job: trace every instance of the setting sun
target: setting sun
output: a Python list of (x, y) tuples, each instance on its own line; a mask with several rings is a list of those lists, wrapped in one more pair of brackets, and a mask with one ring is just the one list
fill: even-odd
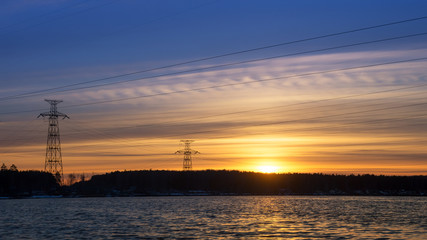
[(260, 166), (258, 167), (258, 171), (264, 173), (278, 173), (279, 169), (280, 168), (276, 166), (272, 166), (271, 165), (267, 166)]

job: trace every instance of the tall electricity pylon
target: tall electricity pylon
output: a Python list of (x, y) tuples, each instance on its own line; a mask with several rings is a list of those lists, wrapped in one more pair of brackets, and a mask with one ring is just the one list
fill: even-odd
[(182, 154), (184, 155), (183, 164), (183, 169), (184, 171), (188, 171), (192, 170), (192, 155), (195, 154), (200, 154), (200, 152), (191, 149), (190, 146), (191, 143), (195, 141), (193, 140), (182, 140), (179, 142), (184, 143), (184, 149), (176, 151), (175, 154)]
[(42, 113), (37, 117), (44, 117), (42, 118), (48, 117), (49, 122), (48, 131), (46, 151), (45, 164), (45, 171), (52, 173), (55, 177), (58, 183), (62, 184), (63, 177), (63, 173), (62, 158), (60, 140), (59, 125), (58, 118), (61, 117), (64, 119), (69, 117), (65, 114), (57, 111), (57, 105), (63, 100), (50, 100), (46, 99), (44, 100), (50, 104), (50, 111)]

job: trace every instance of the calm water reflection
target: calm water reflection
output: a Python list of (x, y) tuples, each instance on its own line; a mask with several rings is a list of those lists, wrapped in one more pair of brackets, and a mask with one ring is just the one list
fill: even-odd
[(59, 238), (78, 239), (188, 238), (250, 239), (271, 238), (284, 238), (307, 239), (319, 238), (340, 239), (360, 238), (371, 239), (381, 238), (386, 239), (427, 239), (427, 198), (423, 197), (337, 197), (253, 196), (237, 197), (231, 196), (205, 197), (147, 197), (123, 198), (40, 199), (0, 200), (0, 239), (55, 239)]

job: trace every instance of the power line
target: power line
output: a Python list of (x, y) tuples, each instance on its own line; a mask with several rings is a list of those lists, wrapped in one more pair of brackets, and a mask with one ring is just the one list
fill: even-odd
[[(82, 127), (77, 128), (79, 129), (74, 128), (73, 131), (74, 134), (80, 135), (80, 133), (87, 133), (87, 131), (92, 131), (97, 134), (97, 135), (101, 135), (109, 137), (106, 139), (115, 142), (119, 142), (123, 144), (125, 144), (129, 146), (134, 147), (146, 146), (153, 147), (152, 145), (143, 144), (145, 145), (138, 144), (136, 145), (130, 143), (130, 141), (122, 137), (119, 137), (113, 134), (110, 134), (104, 131), (94, 131), (92, 130), (97, 130), (90, 128), (86, 129)], [(133, 126), (127, 127), (115, 128), (115, 130), (120, 129), (131, 128), (140, 127), (155, 126), (159, 126), (159, 124), (160, 123), (155, 123), (157, 124), (138, 126)], [(375, 105), (379, 105), (390, 104), (392, 103), (376, 103), (374, 104), (369, 106), (371, 107)], [(174, 123), (172, 122), (162, 122), (160, 126), (163, 127), (167, 124)], [(409, 94), (398, 95), (400, 96), (398, 97), (405, 96), (411, 96), (415, 94), (413, 93)], [(342, 103), (338, 104), (335, 105), (341, 105), (350, 104), (348, 103)], [(240, 112), (234, 112), (232, 113), (227, 113), (230, 114), (235, 114)], [(255, 109), (254, 108), (253, 112), (259, 109)], [(181, 122), (182, 120), (180, 121), (174, 121), (177, 122)], [(330, 105), (329, 105), (325, 107), (330, 107)], [(350, 108), (346, 108), (347, 111)], [(367, 95), (371, 94), (372, 93), (368, 93)], [(208, 117), (203, 117), (206, 118), (211, 116), (206, 116)], [(295, 109), (298, 110), (302, 110), (300, 109)], [(318, 106), (315, 107), (318, 108)], [(250, 111), (245, 111), (247, 112), (251, 111)], [(92, 135), (95, 136), (95, 134)], [(417, 93), (420, 94), (422, 93)], [(201, 118), (196, 118), (199, 119)]]
[[(307, 131), (317, 130), (334, 129), (338, 129), (339, 127), (353, 125), (363, 123), (379, 122), (396, 121), (402, 121), (404, 120), (422, 118), (427, 116), (427, 114), (424, 113), (419, 115), (402, 117), (398, 118), (378, 119), (365, 120), (361, 121), (351, 122), (343, 124), (325, 127), (325, 126), (302, 128), (293, 129), (281, 130), (276, 129), (274, 133), (292, 132)], [(257, 133), (245, 134), (239, 134), (242, 135), (254, 135), (259, 134), (258, 131)], [(418, 106), (422, 105), (427, 104), (427, 103), (418, 103), (413, 105)], [(369, 111), (378, 111), (385, 110), (383, 109), (373, 109)], [(405, 106), (400, 106), (395, 108), (407, 107), (412, 105), (407, 105)], [(227, 137), (215, 137), (218, 138), (229, 138)], [(324, 116), (320, 118), (326, 118), (329, 116)], [(302, 119), (302, 121), (306, 121), (306, 119)], [(236, 137), (235, 133), (232, 137)], [(384, 109), (386, 110), (390, 110), (391, 109)], [(366, 113), (368, 112), (364, 112), (362, 113)], [(421, 132), (420, 135), (422, 135)], [(406, 122), (405, 125), (406, 127)]]
[[(304, 105), (315, 103), (326, 102), (336, 100), (340, 100), (353, 98), (372, 95), (401, 91), (401, 90), (418, 89), (427, 86), (427, 82), (426, 84), (422, 84), (402, 87), (389, 89), (370, 92), (365, 93), (361, 93), (330, 98), (321, 99), (317, 100), (313, 100), (296, 103), (290, 104), (280, 105), (269, 107), (260, 108), (245, 110), (216, 114), (210, 115), (194, 118), (186, 118), (174, 121), (162, 122), (167, 124), (185, 121), (191, 121), (210, 118), (213, 117), (227, 116), (232, 115), (259, 111), (272, 110), (274, 109), (288, 107)], [(120, 129), (125, 128), (142, 127), (151, 126), (156, 126), (158, 123), (154, 124), (145, 124), (134, 126), (119, 127)], [(398, 97), (409, 96), (413, 96), (419, 94), (425, 94), (424, 92), (420, 93), (416, 93), (410, 92), (412, 93), (407, 93), (402, 95), (398, 95)], [(144, 120), (139, 117), (132, 120)], [(110, 120), (113, 121), (118, 121), (116, 120)], [(103, 122), (105, 123), (105, 119)]]
[(377, 25), (345, 31), (308, 38), (271, 45), (255, 48), (239, 51), (207, 57), (183, 62), (164, 66), (148, 69), (131, 72), (108, 77), (76, 83), (57, 87), (34, 91), (0, 98), (0, 100), (5, 99), (11, 98), (22, 97), (35, 94), (48, 92), (53, 90), (57, 90), (96, 82), (138, 74), (147, 72), (169, 68), (198, 62), (220, 58), (245, 53), (268, 49), (271, 48), (298, 43), (310, 41), (336, 36), (352, 33), (356, 32), (369, 30), (388, 26), (426, 19), (427, 19), (427, 15), (422, 17), (414, 18), (398, 21)]
[[(232, 83), (217, 85), (210, 86), (206, 87), (194, 88), (186, 90), (181, 90), (155, 94), (124, 98), (108, 100), (93, 102), (71, 105), (64, 106), (61, 108), (71, 108), (92, 105), (103, 104), (107, 103), (123, 101), (160, 96), (192, 92), (218, 88), (240, 85), (251, 84), (249, 83), (265, 82), (285, 79), (305, 77), (310, 76), (328, 73), (333, 73), (345, 71), (361, 69), (390, 65), (418, 61), (427, 60), (427, 56), (423, 58), (418, 58), (402, 60), (382, 63), (372, 64), (353, 67), (349, 67), (330, 70), (326, 70), (322, 71), (305, 73), (279, 77), (270, 78), (236, 83)], [(33, 112), (36, 110), (25, 110), (27, 111), (5, 112), (0, 112), (0, 115), (7, 114), (13, 114), (20, 113)], [(427, 84), (422, 84), (418, 86), (423, 86)]]
[[(278, 106), (262, 108), (251, 109), (247, 110), (230, 112), (226, 113), (217, 114), (194, 118), (190, 118), (171, 121), (163, 122), (158, 122), (151, 124), (145, 124), (133, 126), (116, 127), (115, 130), (120, 129), (124, 129), (146, 127), (156, 127), (172, 126), (171, 124), (177, 123), (181, 123), (185, 121), (194, 121), (204, 119), (208, 119), (214, 117), (223, 116), (227, 116), (239, 114), (250, 113), (260, 111), (271, 110), (279, 108), (284, 108), (288, 107), (304, 105), (312, 103), (327, 102), (327, 101), (347, 99), (362, 96), (366, 96), (374, 94), (384, 93), (387, 92), (391, 92), (391, 90), (385, 90), (383, 91), (371, 92), (369, 93), (352, 95), (333, 98), (302, 102), (301, 103), (287, 104)], [(422, 93), (406, 93), (397, 97), (408, 96), (413, 96), (419, 94), (426, 95), (423, 91)], [(287, 111), (298, 111), (310, 109), (315, 108), (319, 108), (319, 106), (312, 107), (308, 107), (300, 109), (286, 110)], [(418, 88), (421, 86), (412, 86), (410, 87), (401, 88), (392, 90), (397, 91), (412, 88)], [(334, 105), (320, 106), (321, 107), (326, 107), (342, 105), (351, 104), (349, 103), (339, 103)], [(378, 99), (374, 100), (378, 102)], [(370, 101), (369, 99), (364, 101)], [(377, 103), (373, 105), (378, 105)]]
[[(83, 132), (85, 133), (92, 132), (92, 136), (96, 136), (96, 134), (101, 135), (105, 137), (107, 137), (108, 140), (112, 142), (118, 142), (131, 147), (153, 147), (152, 145), (144, 144), (132, 145), (128, 143), (130, 141), (121, 137), (116, 136), (112, 134), (92, 128), (86, 128)], [(82, 134), (78, 131), (82, 129), (81, 125), (79, 128), (80, 129), (67, 126), (73, 130), (73, 133), (77, 133), (75, 134), (80, 135)], [(77, 120), (73, 120), (74, 123)], [(79, 122), (78, 120), (77, 123)]]
[[(283, 123), (297, 123), (301, 121), (315, 120), (325, 118), (344, 116), (357, 114), (364, 113), (369, 113), (375, 111), (379, 111), (395, 109), (404, 107), (417, 106), (422, 106), (427, 103), (414, 103), (412, 104), (407, 104), (402, 106), (398, 106), (378, 108), (366, 110), (347, 113), (342, 113), (333, 115), (319, 116), (307, 118), (297, 119), (288, 120), (285, 122), (280, 122)], [(390, 103), (379, 103), (375, 104), (369, 106), (371, 107), (377, 105), (379, 105), (377, 106), (392, 104)], [(183, 134), (175, 134), (173, 135), (168, 135), (163, 137), (178, 137), (182, 135)], [(232, 128), (239, 128), (254, 127), (252, 126), (241, 126), (237, 127), (229, 127)], [(404, 118), (400, 118), (403, 119), (411, 119), (414, 117), (408, 117)], [(343, 105), (348, 104), (350, 103), (341, 103), (337, 105)], [(165, 123), (161, 123), (160, 127), (164, 127)], [(132, 128), (130, 127), (123, 127), (119, 129), (128, 128)], [(228, 129), (230, 129), (226, 127), (219, 130)], [(425, 98), (420, 98), (422, 99), (416, 99), (419, 100), (425, 100)], [(267, 123), (264, 125), (271, 125), (271, 123)], [(159, 124), (156, 124), (157, 127), (159, 127)], [(114, 135), (110, 134), (109, 135), (114, 137)], [(212, 131), (218, 131), (218, 129), (214, 130)], [(124, 138), (120, 137), (122, 139), (126, 141)], [(350, 108), (346, 108), (347, 111)], [(179, 123), (179, 120), (175, 122)], [(170, 122), (166, 123), (166, 124), (170, 124)], [(116, 131), (119, 128), (115, 128)], [(139, 126), (133, 126), (136, 127), (141, 127)], [(258, 126), (260, 125), (256, 125), (254, 126)], [(188, 134), (192, 134), (194, 133), (190, 133)], [(398, 102), (400, 101), (395, 101)], [(147, 126), (142, 126), (145, 127)], [(297, 129), (300, 130), (302, 129)], [(81, 130), (84, 131), (86, 130)]]
[[(152, 124), (139, 125), (114, 128), (115, 130), (120, 129), (138, 128), (141, 127), (160, 126), (162, 127), (167, 126), (174, 126), (170, 124), (177, 123), (181, 123), (184, 121), (191, 121), (209, 118), (219, 116), (232, 115), (244, 113), (248, 113), (257, 111), (261, 111), (287, 107), (300, 105), (304, 105), (310, 103), (326, 102), (331, 100), (346, 99), (363, 95), (365, 96), (369, 95), (382, 93), (386, 92), (390, 92), (390, 90), (383, 91), (373, 92), (368, 93), (339, 97), (331, 99), (325, 99), (314, 101), (305, 102), (294, 104), (289, 104), (280, 106), (254, 109), (243, 111), (232, 112), (201, 117), (188, 119), (184, 119), (173, 121), (163, 122)], [(86, 133), (91, 131), (96, 134), (105, 136), (111, 139), (118, 139), (122, 141), (120, 142), (126, 143), (127, 140), (121, 137), (102, 131), (91, 128), (86, 128), (82, 127), (85, 123), (79, 122), (84, 124), (77, 128), (73, 128), (69, 126), (72, 129), (74, 134), (79, 135), (82, 133)], [(345, 103), (340, 103), (331, 105), (321, 106), (316, 106), (299, 109), (287, 110), (287, 112), (292, 111), (298, 111), (310, 109), (315, 108), (337, 106), (350, 104), (354, 104), (354, 102), (349, 103), (347, 102)], [(402, 95), (398, 95), (397, 97), (412, 96), (425, 93), (406, 93)], [(371, 107), (377, 105), (391, 104), (392, 103), (375, 103), (368, 106)], [(404, 89), (408, 89), (408, 87), (405, 88), (395, 89), (392, 90), (396, 91)], [(138, 144), (138, 146), (145, 146), (154, 147), (151, 145), (144, 145)], [(373, 100), (369, 99), (363, 101), (368, 102)], [(410, 88), (418, 88), (418, 86), (413, 86)], [(375, 99), (376, 102), (380, 99)], [(325, 111), (323, 110), (319, 110), (320, 112)], [(419, 100), (418, 98), (413, 100)], [(350, 110), (347, 107), (346, 110)], [(14, 132), (17, 130), (11, 130)], [(1, 141), (7, 141), (5, 140), (0, 140)], [(74, 121), (80, 122), (75, 120)], [(9, 139), (9, 137), (6, 138)]]
[[(337, 97), (335, 98), (324, 99), (312, 101), (293, 104), (290, 104), (279, 106), (265, 108), (261, 108), (243, 111), (234, 112), (207, 116), (194, 119), (187, 119), (176, 121), (172, 121), (153, 124), (143, 125), (131, 126), (116, 128), (114, 129), (125, 129), (143, 127), (155, 126), (159, 126), (160, 123), (162, 127), (172, 124), (170, 123), (178, 123), (184, 121), (188, 121), (201, 119), (219, 116), (231, 115), (251, 112), (265, 110), (269, 110), (279, 108), (301, 105), (305, 105), (309, 103), (313, 103), (324, 102), (333, 100), (346, 99), (361, 96), (365, 96), (375, 94), (385, 93), (394, 91), (398, 91), (413, 88), (418, 88), (421, 86), (417, 85), (418, 86), (413, 86), (379, 91), (353, 95)], [(425, 94), (423, 93), (405, 93), (396, 97), (413, 96), (419, 94)], [(376, 103), (369, 106), (371, 107), (376, 105), (391, 104), (389, 103)], [(331, 106), (345, 105), (351, 103), (338, 103)], [(81, 129), (80, 128), (81, 132), (87, 132), (93, 129)], [(118, 137), (112, 134), (108, 134), (110, 139)], [(108, 135), (103, 131), (98, 131), (98, 133), (102, 133), (104, 136)], [(293, 110), (304, 110), (309, 109), (314, 107), (309, 107), (308, 108), (298, 109)], [(127, 140), (120, 137), (124, 142)], [(317, 105), (315, 108), (320, 108)], [(74, 131), (74, 133), (80, 134), (79, 133)], [(378, 102), (378, 99), (374, 100)], [(366, 101), (371, 101), (369, 100), (363, 100)], [(325, 106), (330, 107), (331, 105)], [(387, 99), (386, 97), (382, 99)], [(414, 100), (419, 100), (418, 98)], [(148, 144), (144, 146), (149, 146)], [(345, 109), (348, 110), (348, 108)]]
[(349, 113), (343, 113), (331, 115), (323, 116), (319, 116), (307, 118), (281, 121), (272, 122), (255, 124), (250, 126), (242, 126), (244, 127), (238, 126), (226, 127), (218, 129), (210, 130), (199, 131), (187, 133), (177, 134), (172, 135), (164, 136), (161, 138), (170, 137), (176, 137), (192, 135), (200, 134), (205, 133), (216, 132), (220, 130), (229, 129), (235, 129), (249, 127), (259, 127), (264, 126), (277, 125), (287, 123), (294, 123), (300, 121), (315, 120), (323, 118), (351, 115), (356, 114), (365, 113), (376, 112), (386, 110), (409, 107), (414, 106), (422, 106), (427, 105), (427, 102), (423, 102), (421, 103), (417, 103), (398, 106), (387, 107), (367, 110), (358, 111)]
[[(63, 90), (54, 91), (48, 93), (53, 93), (66, 92), (86, 89), (95, 88), (113, 85), (123, 83), (138, 81), (162, 77), (171, 76), (187, 73), (203, 71), (217, 68), (226, 67), (243, 64), (251, 63), (255, 62), (287, 57), (319, 52), (339, 49), (342, 48), (357, 46), (368, 44), (381, 42), (400, 39), (419, 36), (427, 35), (427, 32), (423, 33), (413, 34), (409, 35), (396, 37), (378, 40), (370, 41), (339, 46), (321, 49), (300, 52), (263, 58), (242, 61), (212, 66), (187, 70), (176, 72), (157, 75), (128, 80), (124, 80), (111, 83), (107, 83), (90, 86), (76, 88)], [(18, 96), (11, 98), (4, 99), (0, 97), (0, 101), (1, 101), (25, 97), (30, 97), (39, 96), (47, 93), (41, 93), (35, 94), (22, 96)]]
[[(419, 58), (388, 62), (384, 63), (373, 64), (354, 67), (350, 67), (337, 69), (314, 72), (308, 73), (285, 76), (272, 78), (262, 79), (256, 80), (237, 83), (232, 83), (196, 88), (185, 90), (181, 90), (162, 93), (132, 97), (123, 98), (119, 99), (107, 100), (89, 103), (79, 104), (65, 106), (62, 108), (69, 108), (107, 103), (131, 100), (143, 98), (148, 98), (157, 96), (161, 96), (173, 94), (187, 93), (190, 92), (219, 88), (233, 86), (251, 84), (249, 83), (265, 82), (278, 80), (285, 79), (305, 77), (310, 76), (328, 73), (332, 73), (344, 71), (361, 69), (389, 65), (416, 61), (427, 60), (427, 56), (423, 58)], [(0, 113), (1, 114), (5, 113)]]
[[(329, 127), (321, 126), (317, 127), (299, 128), (295, 129), (277, 130), (275, 131), (276, 135), (278, 133), (293, 132), (293, 137), (298, 132), (298, 136), (305, 135), (303, 136), (308, 135), (313, 136), (313, 133), (307, 134), (308, 133), (304, 134), (301, 132), (307, 132), (315, 130), (325, 130), (332, 129), (337, 130), (334, 132), (338, 132), (343, 130), (338, 128), (359, 124), (366, 123), (377, 123), (395, 121), (401, 121), (411, 119), (420, 119), (418, 118), (424, 119), (427, 115), (427, 114), (420, 114), (422, 115), (410, 116), (412, 117), (407, 117), (396, 119), (388, 118), (390, 119), (382, 119), (366, 120), (354, 122), (352, 122), (344, 124), (340, 124), (339, 127), (335, 126), (327, 126)], [(238, 135), (234, 134), (230, 137), (226, 136), (219, 137), (215, 137), (215, 139), (234, 138), (238, 136), (259, 135), (263, 133), (255, 132), (257, 133), (247, 133)], [(411, 125), (415, 125), (413, 124), (405, 124), (405, 126)], [(395, 128), (395, 126), (392, 126), (388, 128)], [(328, 134), (326, 133), (321, 133), (324, 134)], [(381, 127), (384, 128), (386, 127)]]
[[(345, 116), (358, 114), (362, 113), (379, 112), (377, 111), (390, 110), (400, 108), (405, 108), (413, 106), (422, 106), (426, 104), (425, 101), (421, 103), (409, 104), (399, 106), (385, 107), (353, 112), (347, 113), (343, 113), (331, 115), (319, 116), (307, 118), (298, 119), (269, 123), (265, 123), (257, 124), (249, 126), (239, 126), (227, 127), (213, 130), (193, 132), (187, 134), (197, 134), (210, 132), (214, 132), (220, 130), (238, 128), (242, 128), (251, 127), (272, 125), (276, 124), (291, 123), (297, 123), (302, 121), (315, 120), (327, 118)], [(410, 117), (406, 115), (406, 117), (397, 119), (378, 119), (348, 123), (339, 125), (340, 127), (350, 125), (361, 123), (376, 122), (380, 122), (398, 120), (413, 119), (415, 116), (410, 116)], [(315, 127), (309, 128), (297, 129), (285, 130), (288, 131), (303, 131), (325, 129), (332, 128), (336, 128), (337, 126), (331, 127)], [(389, 92), (393, 90), (384, 90), (380, 91), (362, 94), (353, 95), (349, 96), (341, 97), (339, 98), (348, 98), (354, 96), (368, 95), (378, 93)], [(120, 138), (122, 143), (132, 147), (136, 147), (138, 146), (129, 143), (129, 141), (124, 139), (125, 138)], [(103, 132), (105, 136), (109, 135), (111, 141), (114, 141), (115, 136), (111, 134), (106, 134)], [(321, 99), (323, 100), (311, 101), (313, 103), (330, 100), (328, 99)], [(170, 136), (165, 136), (162, 138), (167, 137), (181, 136), (184, 134), (178, 134)], [(371, 106), (377, 105), (390, 104), (392, 103), (381, 103), (372, 105)], [(410, 88), (406, 87), (404, 88), (400, 88), (400, 90)], [(420, 117), (425, 115), (420, 115), (415, 117)], [(404, 94), (402, 96), (406, 96), (409, 94)], [(303, 102), (305, 103), (300, 104), (307, 104), (307, 102)], [(398, 89), (392, 89), (395, 91)], [(291, 106), (296, 104), (290, 104)], [(420, 98), (423, 100), (425, 98)], [(420, 100), (419, 98), (415, 100)], [(149, 144), (145, 146), (150, 146)], [(414, 88), (415, 86), (410, 87)], [(345, 109), (348, 110), (348, 108)], [(13, 140), (16, 141), (16, 139)]]
[[(357, 111), (348, 113), (342, 113), (331, 115), (320, 116), (281, 121), (271, 123), (261, 123), (249, 126), (240, 126), (224, 127), (219, 129), (200, 131), (184, 134), (177, 134), (165, 136), (161, 138), (170, 137), (178, 137), (184, 135), (206, 133), (211, 132), (215, 132), (220, 130), (241, 128), (254, 127), (273, 125), (288, 123), (293, 123), (304, 122), (310, 120), (314, 120), (351, 115), (375, 112), (387, 110), (392, 110), (400, 108), (404, 108), (416, 106), (424, 106), (427, 102), (419, 102), (421, 103), (416, 103), (397, 106), (385, 107), (366, 110)], [(382, 119), (366, 120), (348, 123), (339, 125), (340, 127), (345, 126), (352, 125), (360, 123), (379, 122), (399, 120), (401, 121), (407, 119), (414, 119), (414, 116), (406, 116), (398, 119), (390, 118), (386, 119)], [(285, 130), (286, 131), (300, 131), (319, 130), (332, 128), (336, 129), (338, 126), (326, 127), (323, 126), (319, 127), (304, 128)], [(128, 143), (130, 141), (120, 138), (124, 141), (119, 141), (129, 146), (133, 147), (137, 147), (136, 145), (132, 145)], [(425, 114), (415, 116), (415, 118), (427, 116)], [(426, 100), (423, 97), (422, 100)], [(380, 103), (376, 105), (381, 105)], [(149, 144), (145, 146), (150, 146)], [(114, 136), (109, 134), (110, 136)], [(283, 132), (283, 130), (280, 131)]]
[[(328, 118), (346, 116), (364, 113), (369, 113), (382, 111), (387, 110), (392, 110), (396, 109), (403, 108), (418, 106), (423, 106), (427, 104), (427, 102), (418, 102), (420, 103), (415, 103), (396, 106), (384, 107), (372, 109), (357, 111), (346, 113), (342, 113), (330, 115), (312, 117), (281, 121), (262, 123), (252, 125), (248, 126), (239, 126), (223, 127), (218, 129), (210, 130), (199, 131), (187, 133), (176, 134), (163, 136), (158, 138), (167, 138), (198, 134), (204, 133), (215, 132), (223, 130), (244, 128), (251, 127), (269, 126), (271, 125), (286, 124), (295, 123)], [(396, 119), (376, 119), (374, 120), (367, 120), (350, 123), (339, 125), (341, 126), (367, 122), (373, 122), (390, 121)], [(332, 128), (336, 128), (336, 126), (331, 127), (316, 127), (304, 129), (307, 130), (318, 130)], [(401, 120), (407, 119), (411, 119), (414, 117), (405, 117), (399, 119)], [(305, 128), (296, 130), (292, 129), (287, 131), (301, 131)], [(425, 114), (417, 116), (417, 117), (421, 116), (425, 116)], [(426, 100), (426, 98), (422, 98), (422, 100)]]

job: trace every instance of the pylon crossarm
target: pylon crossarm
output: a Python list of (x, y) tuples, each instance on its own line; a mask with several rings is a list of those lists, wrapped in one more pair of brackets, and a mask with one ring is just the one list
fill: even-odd
[(63, 119), (67, 118), (70, 119), (69, 116), (63, 113), (57, 112), (57, 116), (59, 117), (63, 117)]
[(67, 118), (69, 119), (71, 118), (67, 115), (59, 112), (56, 113), (47, 112), (43, 113), (39, 114), (40, 115), (36, 118), (45, 117), (63, 117), (63, 119)]
[(49, 116), (49, 113), (47, 112), (45, 113), (38, 114), (40, 115), (37, 117), (37, 118)]

